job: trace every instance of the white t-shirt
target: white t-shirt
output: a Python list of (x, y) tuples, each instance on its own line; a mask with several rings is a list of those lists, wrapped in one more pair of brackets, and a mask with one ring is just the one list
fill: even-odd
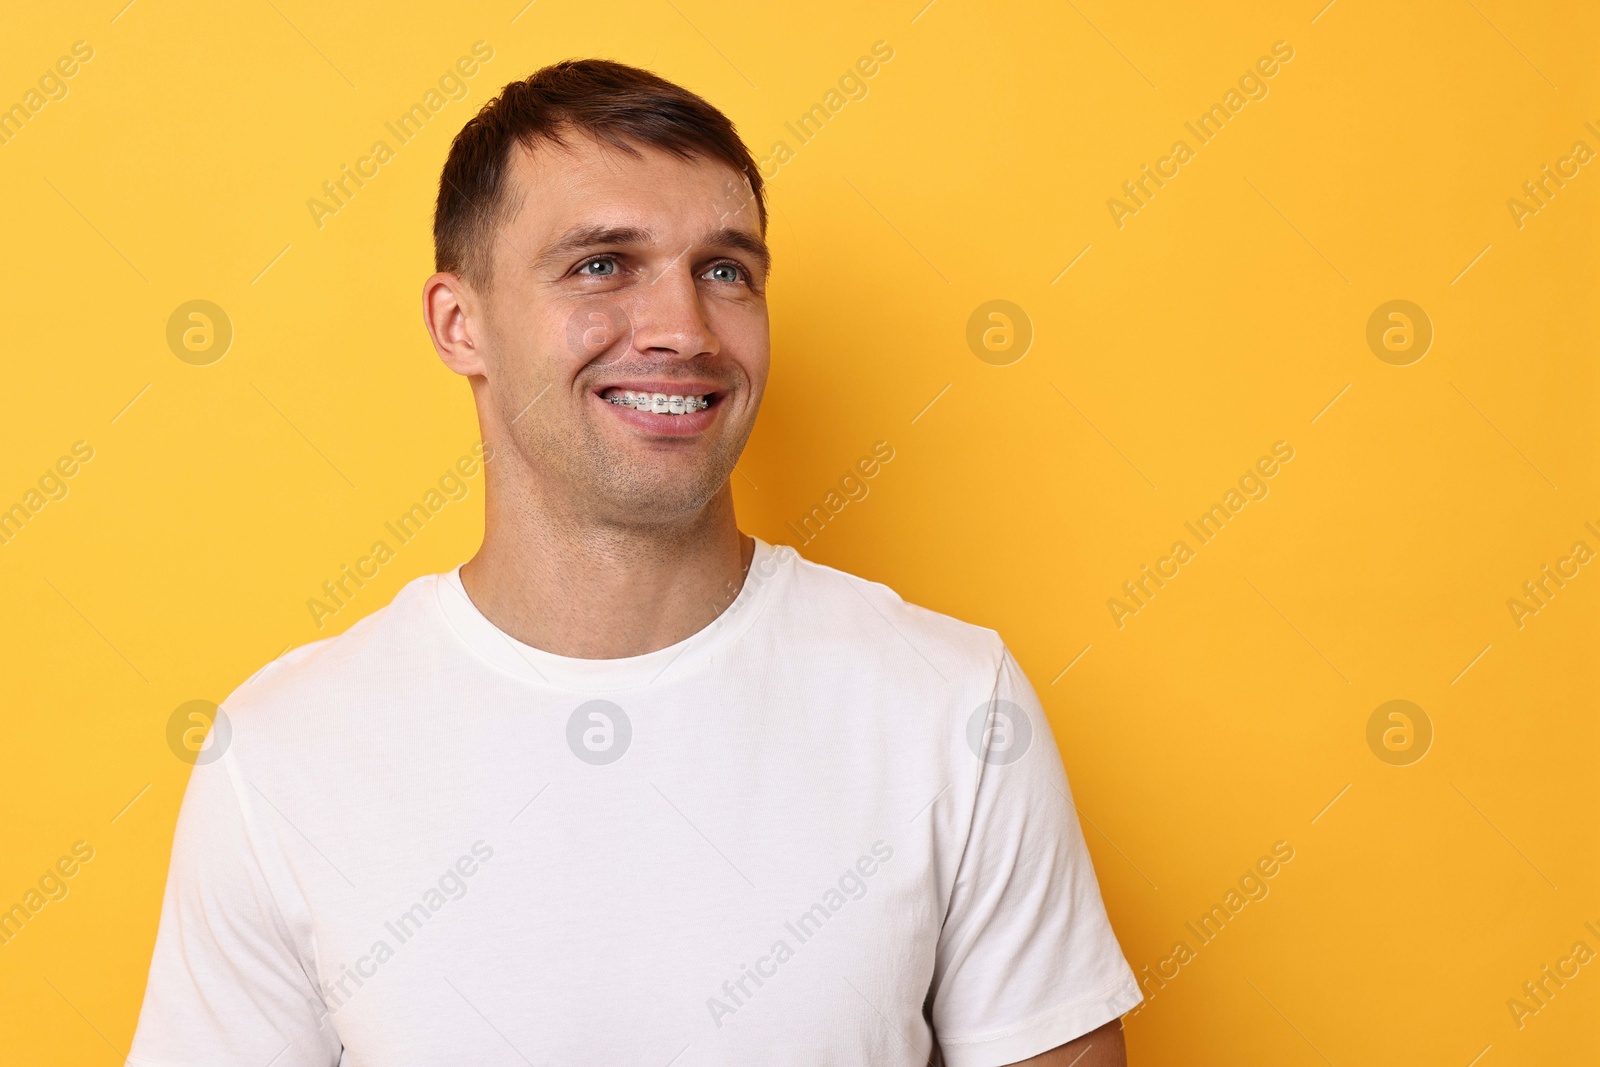
[(1108, 922), (1050, 728), (1034, 691), (996, 634), (905, 603), (892, 591), (758, 541), (748, 578), (733, 604), (705, 629), (669, 648), (620, 660), (566, 659), (515, 641), (473, 606), (455, 571), (418, 578), (345, 634), (286, 653), (232, 693), (193, 774), (181, 809), (150, 978), (129, 1063), (143, 1067), (386, 1067), (471, 1064), (840, 1065), (925, 1065), (938, 1045), (950, 1067), (1006, 1065), (1053, 1048), (1122, 1015), (1142, 998)]

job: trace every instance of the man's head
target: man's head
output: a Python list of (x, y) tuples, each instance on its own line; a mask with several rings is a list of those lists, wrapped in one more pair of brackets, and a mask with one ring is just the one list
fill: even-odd
[(723, 489), (754, 422), (768, 368), (766, 215), (759, 170), (728, 119), (703, 99), (648, 72), (603, 60), (564, 61), (507, 86), (458, 134), (443, 170), (434, 225), (437, 272), (424, 287), (425, 320), (443, 361), (471, 380), (482, 427), (504, 477), (516, 470), (537, 483), (539, 498), (589, 520), (628, 525), (690, 519)]

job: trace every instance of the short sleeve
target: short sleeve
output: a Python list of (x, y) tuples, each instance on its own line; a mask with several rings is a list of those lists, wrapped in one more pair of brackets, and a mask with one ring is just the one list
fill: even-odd
[(215, 761), (194, 767), (181, 807), (148, 983), (128, 1064), (132, 1067), (212, 1067), (230, 1063), (280, 1067), (334, 1067), (341, 1048), (313, 979), (310, 962), (302, 960), (264, 874), (237, 788), (232, 750)]
[(978, 775), (970, 829), (937, 949), (931, 1019), (948, 1067), (996, 1067), (1044, 1053), (1119, 1017), (1143, 999), (1110, 925), (1052, 732), (1034, 690), (1008, 650), (1001, 659), (987, 721), (976, 715), (960, 757), (974, 760)]

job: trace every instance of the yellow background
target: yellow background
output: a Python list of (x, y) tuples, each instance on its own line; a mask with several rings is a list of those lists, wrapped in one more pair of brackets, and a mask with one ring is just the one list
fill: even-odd
[[(1505, 202), (1581, 139), (1600, 151), (1596, 10), (1580, 3), (1240, 3), (842, 3), (776, 6), (696, 1), (360, 5), (281, 0), (223, 5), (109, 1), (16, 7), (0, 40), (0, 105), (17, 100), (79, 39), (95, 54), (0, 153), (7, 339), (0, 408), (0, 506), (10, 506), (78, 439), (96, 454), (0, 554), (5, 601), (0, 908), (11, 906), (79, 839), (97, 854), (0, 954), (0, 1035), (6, 1063), (113, 1064), (131, 1039), (151, 950), (174, 819), (189, 770), (166, 746), (167, 718), (186, 700), (219, 700), (281, 650), (341, 631), (413, 578), (465, 559), (481, 535), (481, 476), (321, 631), (305, 604), (477, 440), (467, 386), (439, 365), (419, 320), (435, 182), (451, 136), (496, 87), (556, 58), (596, 54), (648, 66), (701, 92), (731, 115), (758, 156), (781, 138), (797, 151), (772, 183), (774, 370), (765, 410), (734, 484), (744, 528), (776, 543), (880, 439), (896, 455), (803, 553), (888, 584), (910, 600), (1002, 631), (1041, 692), (1072, 779), (1111, 916), (1135, 970), (1156, 963), (1276, 840), (1296, 857), (1127, 1024), (1132, 1062), (1146, 1064), (1568, 1064), (1595, 1048), (1600, 964), (1590, 963), (1519, 1030), (1505, 1002), (1600, 923), (1595, 847), (1595, 656), (1600, 567), (1591, 563), (1519, 630), (1505, 602), (1581, 539), (1600, 550), (1594, 367), (1598, 175), (1593, 162), (1519, 228)], [(1296, 454), (1228, 527), (1119, 630), (1106, 604), (1279, 439)], [(480, 39), (495, 57), (320, 230), (305, 204)], [(1280, 39), (1295, 58), (1122, 229), (1105, 202), (1157, 158)], [(168, 315), (191, 298), (217, 302), (236, 330), (226, 357), (203, 368), (178, 361), (164, 340)], [(1410, 767), (1382, 763), (1365, 740), (1368, 716), (1389, 699), (1414, 701), (1433, 723), (1432, 750)], [(1437, 335), (1420, 362), (1392, 367), (1366, 346), (1367, 317), (1391, 298), (1421, 305)], [(1024, 359), (994, 367), (968, 349), (967, 317), (992, 298), (1025, 308), (1036, 335)], [(895, 55), (808, 145), (784, 131), (881, 39)]]

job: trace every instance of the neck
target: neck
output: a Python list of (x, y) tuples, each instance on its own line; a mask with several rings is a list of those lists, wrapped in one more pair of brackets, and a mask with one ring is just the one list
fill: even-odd
[(698, 513), (675, 523), (622, 523), (592, 519), (560, 507), (549, 492), (521, 478), (515, 486), (495, 478), (486, 481), (486, 526), (482, 548), (462, 567), (461, 578), (470, 599), (489, 621), (521, 642), (558, 655), (591, 660), (637, 656), (677, 643), (709, 625), (738, 596), (755, 544), (737, 529), (730, 487), (726, 486)]

